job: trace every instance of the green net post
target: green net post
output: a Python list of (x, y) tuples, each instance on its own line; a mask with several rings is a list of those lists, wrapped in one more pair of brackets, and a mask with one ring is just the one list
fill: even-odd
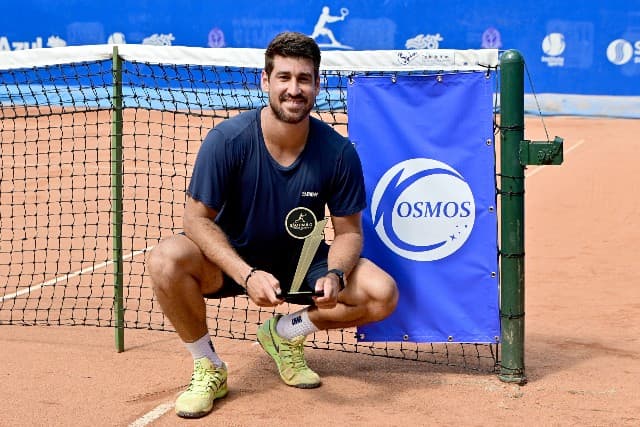
[(517, 50), (508, 50), (502, 56), (500, 61), (501, 75), (500, 105), (501, 159), (500, 197), (501, 205), (501, 302), (500, 306), (501, 326), (501, 341), (502, 353), (499, 377), (502, 381), (524, 384), (526, 380), (524, 362), (524, 291), (525, 287), (524, 262), (524, 168), (519, 159), (520, 142), (524, 139), (524, 59)]
[(122, 243), (123, 203), (122, 198), (123, 176), (123, 167), (122, 130), (123, 126), (122, 107), (122, 78), (121, 59), (118, 54), (118, 48), (114, 45), (112, 63), (113, 84), (112, 103), (111, 166), (112, 206), (111, 216), (112, 220), (112, 233), (114, 280), (114, 298), (115, 336), (116, 348), (118, 352), (124, 352), (124, 314), (123, 291), (123, 260)]

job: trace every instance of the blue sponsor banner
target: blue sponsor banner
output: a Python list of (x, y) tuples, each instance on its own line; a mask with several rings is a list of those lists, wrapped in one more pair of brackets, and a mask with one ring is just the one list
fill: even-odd
[[(624, 0), (582, 0), (527, 2), (519, 0), (492, 2), (476, 0), (438, 3), (437, 7), (425, 0), (341, 0), (307, 1), (277, 0), (269, 2), (256, 2), (252, 0), (216, 1), (190, 0), (142, 0), (127, 2), (91, 2), (84, 0), (25, 0), (4, 2), (0, 22), (0, 51), (84, 44), (124, 43), (209, 47), (241, 47), (264, 48), (274, 35), (285, 30), (294, 30), (310, 35), (325, 49), (353, 50), (430, 48), (465, 49), (489, 48), (517, 49), (523, 53), (533, 86), (527, 81), (527, 92), (563, 94), (640, 97), (640, 2)], [(592, 104), (565, 97), (567, 113), (590, 113)]]
[(492, 105), (494, 74), (478, 73), (385, 77), (355, 76), (348, 88), (349, 134), (362, 160), (369, 206), (362, 215), (365, 232), (364, 256), (376, 262), (397, 280), (400, 291), (399, 306), (388, 319), (359, 328), (359, 340), (366, 341), (460, 342), (496, 342), (499, 330), (497, 229)]

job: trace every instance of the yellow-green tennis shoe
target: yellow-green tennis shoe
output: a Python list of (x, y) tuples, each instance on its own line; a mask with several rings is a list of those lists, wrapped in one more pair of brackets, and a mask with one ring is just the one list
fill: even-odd
[(177, 399), (175, 405), (175, 411), (178, 416), (185, 418), (199, 418), (204, 416), (212, 411), (214, 400), (225, 396), (228, 392), (227, 385), (227, 369), (225, 364), (221, 367), (217, 367), (206, 357), (194, 360), (194, 369), (189, 387)]
[(278, 315), (270, 319), (258, 328), (257, 335), (258, 341), (262, 347), (275, 361), (279, 371), (280, 376), (287, 385), (299, 388), (315, 388), (321, 385), (321, 381), (319, 375), (307, 366), (304, 356), (304, 336), (297, 337), (290, 341), (279, 336), (276, 331), (277, 320), (282, 316)]

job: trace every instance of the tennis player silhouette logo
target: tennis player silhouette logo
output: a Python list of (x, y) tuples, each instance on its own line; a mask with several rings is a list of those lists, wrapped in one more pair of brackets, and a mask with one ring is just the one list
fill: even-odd
[[(326, 25), (340, 21), (344, 21), (349, 14), (349, 10), (344, 7), (340, 9), (340, 15), (331, 15), (329, 6), (324, 6), (320, 15), (314, 27), (313, 32), (310, 37), (317, 41), (319, 48), (328, 48), (351, 49), (352, 48), (341, 43), (337, 40), (332, 30)], [(331, 43), (326, 43), (327, 39)]]
[(381, 178), (377, 184), (371, 199), (371, 215), (374, 229), (381, 240), (391, 251), (405, 258), (417, 261), (432, 261), (448, 257), (461, 248), (470, 236), (475, 222), (475, 202), (471, 189), (462, 175), (450, 166), (440, 161), (424, 158), (416, 158), (403, 161), (390, 168)]

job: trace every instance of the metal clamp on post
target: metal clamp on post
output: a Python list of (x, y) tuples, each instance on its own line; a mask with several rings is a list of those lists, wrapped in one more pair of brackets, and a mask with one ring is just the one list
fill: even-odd
[(553, 141), (532, 141), (526, 140), (520, 141), (519, 152), (519, 158), (521, 165), (560, 165), (563, 161), (563, 139), (557, 136)]

